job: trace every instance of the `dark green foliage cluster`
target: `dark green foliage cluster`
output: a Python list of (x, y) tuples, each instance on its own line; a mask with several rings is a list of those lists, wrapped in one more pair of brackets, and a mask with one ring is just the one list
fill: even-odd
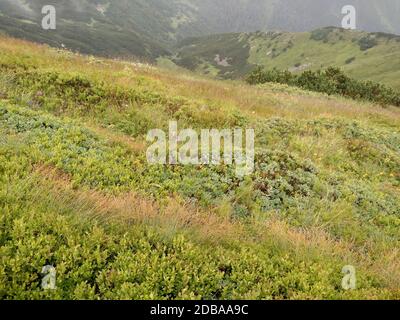
[(312, 31), (311, 34), (310, 38), (313, 40), (318, 41), (328, 42), (329, 38), (329, 35), (332, 33), (333, 29), (334, 28), (326, 27), (328, 28), (323, 28), (317, 29)]
[(361, 37), (363, 38), (359, 39), (358, 43), (360, 47), (360, 50), (365, 51), (374, 47), (378, 44), (377, 40), (373, 37), (370, 34), (369, 36)]
[(317, 178), (317, 170), (311, 161), (301, 161), (292, 154), (281, 151), (264, 150), (258, 153), (256, 159), (256, 167), (254, 181), (254, 187), (256, 196), (258, 196), (262, 211), (275, 210), (294, 205), (301, 197), (310, 197), (315, 196), (314, 185)]
[(361, 81), (350, 78), (338, 68), (330, 67), (325, 70), (312, 71), (308, 70), (298, 75), (290, 72), (286, 70), (282, 71), (275, 69), (269, 70), (259, 67), (248, 75), (246, 81), (250, 84), (261, 84), (269, 82), (284, 84), (301, 88), (306, 90), (324, 93), (331, 95), (339, 95), (353, 99), (369, 101), (383, 105), (391, 105), (400, 106), (400, 93), (382, 84), (369, 81)]
[(348, 64), (350, 64), (356, 60), (356, 57), (352, 57), (347, 59), (346, 59), (345, 63)]

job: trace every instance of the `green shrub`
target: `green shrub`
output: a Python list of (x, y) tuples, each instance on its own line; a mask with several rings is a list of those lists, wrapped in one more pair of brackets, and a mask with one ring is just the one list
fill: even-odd
[(329, 36), (333, 31), (334, 29), (331, 27), (327, 27), (325, 28), (317, 29), (312, 31), (311, 34), (310, 38), (313, 40), (318, 41), (328, 42), (329, 38)]
[(338, 68), (330, 67), (325, 70), (320, 70), (314, 71), (308, 70), (298, 75), (290, 73), (289, 71), (280, 71), (276, 69), (268, 70), (259, 67), (249, 74), (246, 79), (247, 83), (254, 85), (270, 82), (284, 84), (301, 88), (306, 90), (324, 93), (331, 95), (335, 94), (354, 99), (365, 100), (384, 105), (391, 105), (400, 106), (400, 94), (392, 89), (382, 84), (376, 83), (369, 81), (359, 81), (351, 78), (346, 75)]
[(255, 191), (254, 195), (261, 206), (261, 211), (268, 211), (273, 209), (277, 209), (281, 210), (290, 206), (297, 202), (302, 197), (311, 197), (315, 195), (313, 188), (317, 177), (317, 170), (313, 164), (309, 161), (300, 162), (295, 156), (285, 152), (277, 151), (263, 150), (263, 152), (259, 152), (256, 157), (256, 166), (254, 182), (254, 187)]
[(377, 40), (374, 37), (370, 36), (364, 36), (366, 37), (362, 37), (358, 42), (361, 51), (365, 51), (374, 47), (378, 44)]
[(345, 64), (350, 64), (356, 60), (356, 57), (353, 57), (346, 59)]

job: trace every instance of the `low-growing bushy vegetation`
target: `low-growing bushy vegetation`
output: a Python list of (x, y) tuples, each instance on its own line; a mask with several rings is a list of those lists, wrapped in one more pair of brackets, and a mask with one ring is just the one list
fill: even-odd
[[(5, 38), (0, 45), (0, 299), (7, 299), (374, 299), (399, 298), (400, 188), (400, 121), (398, 109), (390, 106), (383, 108), (368, 104), (310, 93), (297, 88), (268, 83), (261, 87), (235, 83), (217, 82), (136, 66), (126, 62), (103, 60), (93, 66), (93, 59)], [(180, 128), (254, 128), (256, 135), (255, 172), (243, 178), (236, 176), (234, 168), (228, 165), (213, 166), (149, 165), (146, 159), (146, 132), (154, 128), (166, 129), (170, 119), (177, 120)], [(357, 290), (346, 291), (341, 287), (342, 267), (351, 264), (357, 269)], [(45, 264), (55, 266), (57, 273), (57, 289), (46, 291), (41, 288), (42, 268)]]
[(372, 36), (365, 36), (358, 40), (358, 42), (361, 51), (365, 51), (374, 47), (378, 44), (377, 40)]
[(325, 28), (323, 28), (314, 30), (311, 32), (310, 39), (317, 41), (322, 41), (326, 43), (329, 39), (329, 35), (333, 32), (335, 28), (329, 27)]
[[(163, 225), (157, 227), (133, 222), (136, 217), (128, 214), (129, 227), (112, 219), (111, 209), (101, 214), (110, 216), (105, 220), (97, 218), (101, 204), (88, 196), (73, 196), (74, 189), (86, 186), (96, 190), (147, 189), (143, 179), (167, 185), (179, 182), (163, 170), (139, 174), (132, 163), (126, 163), (127, 155), (119, 148), (113, 147), (89, 131), (81, 129), (72, 123), (60, 121), (18, 108), (1, 108), (2, 137), (6, 137), (0, 144), (1, 182), (4, 187), (0, 194), (2, 206), (1, 260), (0, 271), (1, 283), (0, 292), (1, 298), (36, 299), (42, 298), (61, 299), (218, 299), (356, 298), (365, 294), (371, 297), (390, 297), (390, 291), (373, 289), (378, 284), (372, 275), (359, 273), (359, 291), (346, 293), (340, 290), (341, 262), (334, 258), (328, 258), (321, 264), (316, 257), (301, 263), (295, 252), (282, 244), (265, 240), (255, 245), (243, 239), (211, 246), (206, 242), (195, 243), (186, 237), (184, 230), (170, 230)], [(311, 164), (300, 165), (292, 158), (284, 153), (268, 152), (259, 157), (254, 189), (261, 193), (253, 198), (260, 199), (269, 208), (282, 208), (283, 201), (292, 200), (292, 204), (299, 203), (294, 197), (310, 196), (315, 170)], [(201, 181), (189, 171), (183, 182), (185, 186), (180, 190), (183, 197), (204, 197), (207, 186), (194, 185), (191, 192), (189, 185), (207, 183), (210, 188), (221, 188), (222, 176), (228, 179), (227, 172), (220, 172), (221, 178), (212, 181), (212, 172), (205, 171)], [(245, 218), (255, 207), (252, 194), (253, 185), (245, 183), (234, 192), (229, 203), (237, 206), (232, 213), (237, 218)], [(40, 272), (43, 265), (53, 265), (57, 271), (57, 290), (45, 292), (40, 286), (42, 276)], [(58, 186), (57, 176), (48, 181), (42, 171), (34, 169), (39, 165), (52, 166), (71, 177), (72, 188)], [(216, 198), (228, 193), (229, 181), (224, 192), (210, 189), (208, 197)], [(144, 214), (151, 218), (151, 206)]]
[(318, 92), (325, 93), (329, 95), (339, 95), (354, 99), (359, 99), (385, 105), (391, 105), (400, 106), (400, 93), (384, 85), (368, 81), (360, 81), (353, 79), (346, 75), (339, 68), (330, 67), (325, 70), (312, 71), (308, 70), (300, 74), (294, 74), (288, 71), (282, 71), (275, 69), (269, 70), (259, 67), (249, 74), (246, 80), (250, 84), (262, 84), (267, 82), (271, 82), (289, 85), (299, 87), (303, 89)]

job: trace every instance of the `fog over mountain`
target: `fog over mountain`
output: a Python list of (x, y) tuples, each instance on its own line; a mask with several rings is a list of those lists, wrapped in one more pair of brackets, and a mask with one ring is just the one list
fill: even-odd
[(226, 0), (218, 1), (218, 5), (215, 0), (193, 0), (189, 2), (199, 7), (199, 16), (206, 21), (208, 26), (215, 32), (236, 32), (272, 29), (280, 29), (286, 31), (309, 31), (316, 28), (327, 26), (341, 26), (342, 15), (341, 10), (344, 5), (353, 5), (357, 12), (357, 28), (367, 31), (377, 31), (393, 33), (400, 33), (400, 1), (396, 0), (301, 0)]
[[(340, 26), (342, 18), (341, 9), (344, 5), (353, 5), (357, 11), (357, 28), (366, 31), (375, 31), (400, 34), (400, 0), (224, 0), (55, 0), (51, 1), (45, 0), (0, 0), (0, 30), (17, 37), (21, 37), (36, 41), (59, 45), (63, 43), (72, 48), (91, 53), (132, 55), (154, 57), (173, 47), (177, 41), (187, 37), (219, 33), (275, 30), (290, 31), (306, 31), (325, 26)], [(57, 30), (45, 33), (41, 28), (41, 7), (51, 3), (57, 8)]]

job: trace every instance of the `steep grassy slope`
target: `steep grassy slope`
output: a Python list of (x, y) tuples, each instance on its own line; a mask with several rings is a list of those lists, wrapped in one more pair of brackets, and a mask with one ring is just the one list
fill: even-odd
[[(239, 83), (219, 82), (157, 69), (148, 65), (87, 57), (7, 38), (0, 38), (0, 224), (0, 297), (4, 299), (25, 298), (126, 298), (291, 299), (400, 298), (399, 250), (400, 232), (400, 114), (398, 108), (386, 108), (309, 93), (278, 85), (265, 85), (255, 88)], [(170, 119), (177, 119), (181, 128), (254, 128), (256, 132), (256, 171), (247, 178), (236, 177), (231, 166), (160, 166), (147, 164), (145, 134), (152, 128), (167, 128)], [(55, 266), (57, 273), (57, 291), (44, 291), (40, 288), (41, 268), (48, 264)], [(341, 288), (342, 267), (351, 264), (357, 269), (357, 290), (345, 291)]]
[[(313, 70), (330, 66), (339, 66), (349, 75), (358, 79), (381, 82), (396, 88), (400, 88), (400, 36), (348, 31), (336, 28), (322, 28), (309, 33), (283, 33), (277, 32), (241, 34), (226, 34), (197, 38), (188, 39), (180, 43), (180, 48), (174, 62), (181, 66), (207, 74), (212, 70), (212, 74), (222, 78), (235, 78), (245, 75), (247, 71), (256, 65), (260, 65), (270, 68), (275, 67), (282, 70), (288, 69), (293, 72), (305, 71), (309, 69)], [(221, 64), (221, 60), (226, 60), (227, 64)]]

